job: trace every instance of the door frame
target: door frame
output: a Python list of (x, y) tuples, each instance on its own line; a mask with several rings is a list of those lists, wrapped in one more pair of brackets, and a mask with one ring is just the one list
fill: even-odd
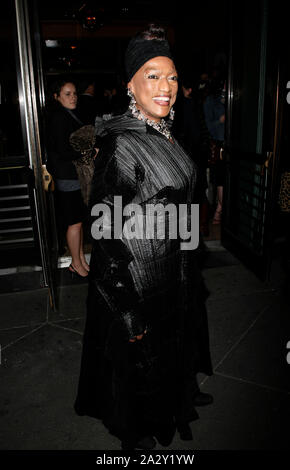
[[(278, 171), (280, 151), (280, 137), (282, 113), (281, 90), (281, 80), (280, 67), (281, 57), (277, 58), (275, 73), (275, 105), (273, 129), (273, 147), (262, 151), (263, 110), (265, 89), (259, 90), (257, 129), (257, 144), (256, 155), (252, 155), (262, 167), (266, 181), (265, 210), (265, 220), (262, 249), (262, 254), (258, 255), (257, 253), (244, 243), (224, 224), (222, 224), (221, 231), (221, 244), (239, 259), (262, 280), (269, 280), (272, 259), (273, 235), (272, 225), (274, 218), (275, 205), (277, 194), (277, 187)], [(230, 15), (229, 16), (229, 58), (227, 92), (227, 116), (225, 138), (225, 148), (224, 157), (227, 174), (230, 175), (230, 168), (234, 158), (238, 158), (236, 150), (238, 149), (233, 149), (232, 129), (233, 109), (234, 98), (235, 92), (233, 82), (233, 58), (234, 51), (233, 42), (233, 23), (232, 19), (234, 15), (233, 6), (232, 2), (229, 2)], [(267, 41), (274, 41), (274, 50), (277, 50), (278, 45), (275, 38), (270, 36), (267, 23), (267, 16), (269, 16), (269, 10), (270, 2), (263, 0), (261, 3), (261, 34), (260, 38), (261, 42), (260, 63), (260, 85), (261, 83), (261, 78), (265, 88), (265, 78), (267, 63)], [(230, 216), (231, 201), (229, 200), (231, 193), (231, 177), (228, 177), (225, 187), (225, 195), (223, 203), (224, 219), (228, 220)]]
[[(37, 100), (34, 68), (35, 70), (35, 63), (33, 55), (33, 47), (31, 39), (31, 28), (28, 0), (15, 0), (15, 8), (18, 60), (17, 68), (19, 66), (18, 81), (18, 89), (21, 117), (23, 129), (25, 150), (28, 156), (29, 166), (33, 173), (34, 179), (33, 195), (34, 199), (39, 243), (44, 281), (45, 286), (49, 288), (49, 295), (50, 305), (53, 310), (57, 310), (56, 299), (56, 288), (54, 280), (54, 272), (50, 255), (47, 203), (43, 186), (42, 174), (43, 152), (40, 138), (39, 119), (39, 112)], [(38, 57), (37, 66), (41, 72), (41, 58), (38, 51), (35, 52)], [(43, 89), (43, 80), (39, 87)], [(33, 2), (34, 10), (37, 2)], [(38, 75), (38, 80), (43, 75)], [(44, 93), (42, 93), (41, 99), (43, 99)]]

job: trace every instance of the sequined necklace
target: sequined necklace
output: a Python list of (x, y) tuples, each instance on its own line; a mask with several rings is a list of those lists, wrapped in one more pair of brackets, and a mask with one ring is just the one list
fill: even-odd
[[(137, 109), (135, 102), (135, 100), (131, 100), (130, 105), (129, 103), (129, 108), (131, 111), (133, 116), (138, 119), (143, 121), (148, 125), (152, 127), (165, 136), (168, 140), (173, 141), (172, 135), (165, 120), (163, 118), (158, 122), (155, 121), (145, 117), (141, 112), (141, 111)], [(172, 108), (170, 111), (169, 119), (173, 120), (174, 116), (174, 111)]]

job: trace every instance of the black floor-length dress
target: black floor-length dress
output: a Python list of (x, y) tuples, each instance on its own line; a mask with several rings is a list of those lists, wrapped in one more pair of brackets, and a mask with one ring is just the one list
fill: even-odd
[[(161, 442), (168, 445), (173, 437), (176, 423), (188, 423), (198, 417), (193, 404), (196, 373), (201, 372), (210, 375), (212, 371), (209, 348), (207, 318), (204, 302), (204, 287), (201, 275), (197, 267), (195, 250), (180, 250), (180, 239), (161, 238), (157, 235), (150, 239), (136, 239), (127, 237), (124, 230), (117, 238), (94, 240), (91, 258), (89, 289), (87, 304), (87, 319), (84, 333), (80, 377), (75, 409), (78, 414), (92, 416), (102, 420), (109, 430), (123, 440), (132, 440), (149, 434), (159, 436)], [(155, 129), (132, 116), (129, 110), (125, 114), (104, 123), (102, 147), (97, 156), (91, 196), (91, 207), (101, 202), (106, 203), (112, 210), (112, 219), (103, 221), (114, 230), (114, 222), (120, 200), (115, 196), (122, 196), (122, 206), (135, 203), (145, 209), (147, 204), (187, 204), (192, 201), (196, 171), (193, 163), (176, 141), (171, 141)], [(141, 341), (128, 342), (128, 331), (141, 334), (145, 325), (148, 330)], [(158, 228), (166, 223), (166, 216), (159, 213)], [(123, 222), (125, 227), (131, 219), (124, 217)]]

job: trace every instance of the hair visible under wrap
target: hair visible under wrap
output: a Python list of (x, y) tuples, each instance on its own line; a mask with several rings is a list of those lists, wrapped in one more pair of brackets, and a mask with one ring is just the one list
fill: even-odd
[(165, 30), (152, 24), (150, 24), (147, 30), (138, 34), (130, 40), (130, 41), (125, 54), (125, 64), (128, 83), (138, 70), (149, 60), (155, 57), (164, 56), (173, 60), (173, 57), (171, 53), (169, 44), (165, 37)]

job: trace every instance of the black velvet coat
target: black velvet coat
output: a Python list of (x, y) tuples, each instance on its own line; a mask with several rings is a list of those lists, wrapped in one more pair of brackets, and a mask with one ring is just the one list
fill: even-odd
[[(87, 320), (84, 335), (80, 379), (75, 409), (78, 414), (91, 416), (101, 419), (111, 432), (124, 440), (160, 433), (169, 443), (173, 437), (176, 423), (188, 423), (198, 417), (193, 405), (196, 372), (212, 373), (209, 350), (207, 321), (204, 299), (205, 290), (202, 278), (197, 266), (195, 252), (180, 250), (180, 239), (127, 239), (122, 232), (118, 239), (94, 240), (91, 258)], [(116, 211), (114, 196), (123, 196), (123, 206), (133, 202), (145, 207), (145, 203), (178, 204), (192, 202), (196, 171), (193, 163), (176, 141), (171, 142), (156, 130), (134, 117), (129, 112), (105, 122), (102, 130), (103, 144), (96, 159), (91, 196), (91, 207), (100, 202), (104, 202)], [(146, 327), (148, 331), (141, 341), (129, 342), (129, 338), (143, 332)], [(124, 217), (123, 224), (129, 223)]]

